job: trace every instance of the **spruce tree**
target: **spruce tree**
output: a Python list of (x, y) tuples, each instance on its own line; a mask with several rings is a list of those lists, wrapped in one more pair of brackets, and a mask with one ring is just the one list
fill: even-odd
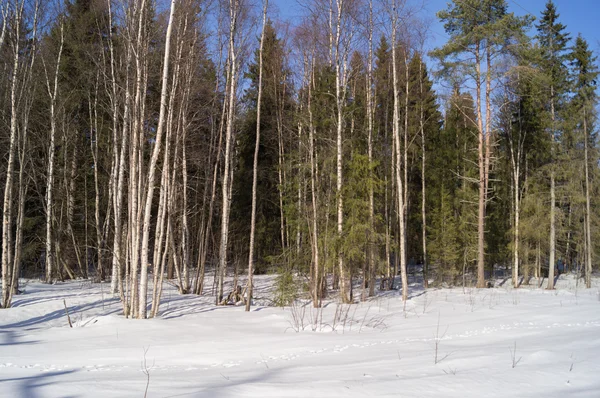
[[(287, 188), (279, 186), (277, 170), (278, 166), (278, 124), (283, 120), (286, 129), (294, 125), (287, 117), (293, 109), (291, 84), (287, 77), (289, 73), (285, 61), (283, 44), (270, 20), (265, 27), (265, 35), (263, 53), (263, 84), (260, 125), (261, 133), (259, 149), (258, 168), (255, 249), (255, 269), (257, 273), (266, 272), (270, 260), (281, 254), (280, 222), (277, 216), (281, 211), (278, 196), (278, 190)], [(241, 242), (239, 249), (246, 258), (248, 238), (250, 229), (247, 217), (251, 212), (251, 191), (246, 189), (253, 173), (253, 161), (256, 137), (257, 103), (259, 76), (259, 53), (257, 49), (246, 74), (250, 84), (242, 100), (246, 108), (237, 140), (237, 153), (231, 214), (232, 222), (232, 235)], [(286, 118), (280, 120), (280, 110)]]
[(565, 31), (565, 26), (558, 22), (559, 15), (553, 2), (549, 0), (547, 4), (539, 23), (536, 27), (538, 32), (537, 37), (540, 45), (541, 53), (540, 67), (547, 79), (545, 98), (547, 98), (546, 109), (550, 117), (549, 133), (552, 139), (550, 165), (550, 225), (549, 248), (549, 266), (548, 289), (554, 289), (554, 272), (556, 245), (556, 182), (555, 159), (557, 142), (561, 140), (560, 121), (560, 116), (563, 110), (568, 86), (567, 85), (566, 53), (569, 36)]
[(576, 141), (583, 142), (584, 155), (583, 159), (585, 208), (584, 217), (585, 228), (584, 232), (585, 240), (584, 248), (585, 256), (585, 282), (587, 288), (591, 288), (592, 261), (594, 248), (592, 240), (591, 218), (592, 218), (590, 193), (593, 189), (592, 184), (594, 171), (597, 171), (598, 157), (595, 129), (595, 122), (597, 114), (596, 107), (598, 103), (598, 97), (596, 93), (598, 73), (597, 59), (593, 54), (586, 41), (579, 35), (576, 39), (575, 44), (569, 57), (573, 73), (572, 84), (574, 95), (571, 102), (569, 115), (575, 119), (574, 127), (580, 138)]

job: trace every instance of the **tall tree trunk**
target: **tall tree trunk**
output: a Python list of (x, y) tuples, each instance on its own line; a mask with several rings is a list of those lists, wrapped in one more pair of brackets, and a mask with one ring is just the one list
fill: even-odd
[(316, 309), (321, 305), (320, 301), (322, 289), (321, 282), (321, 272), (319, 260), (318, 217), (317, 192), (316, 193), (317, 185), (316, 156), (315, 139), (312, 106), (312, 89), (314, 82), (314, 59), (311, 59), (310, 66), (306, 66), (309, 70), (310, 75), (308, 85), (307, 102), (307, 106), (309, 117), (309, 153), (311, 181), (311, 195), (312, 213), (311, 224), (312, 232), (311, 236), (312, 240), (312, 256), (313, 276), (312, 293), (313, 305)]
[(50, 133), (48, 151), (48, 172), (46, 184), (46, 277), (46, 283), (52, 283), (54, 270), (53, 247), (52, 249), (53, 234), (52, 230), (53, 224), (53, 211), (54, 205), (53, 198), (54, 176), (55, 141), (56, 129), (56, 104), (58, 88), (58, 79), (64, 40), (64, 29), (62, 21), (60, 27), (60, 44), (57, 59), (56, 67), (54, 73), (52, 86), (45, 67), (46, 77), (46, 86), (50, 100)]
[(263, 9), (263, 20), (262, 29), (259, 52), (259, 76), (258, 85), (257, 108), (256, 135), (255, 149), (254, 153), (253, 164), (252, 202), (249, 250), (248, 269), (248, 274), (247, 297), (245, 310), (250, 312), (253, 288), (253, 277), (254, 265), (253, 261), (254, 253), (255, 228), (256, 220), (256, 211), (258, 168), (258, 160), (260, 140), (260, 129), (262, 90), (263, 64), (263, 53), (265, 34), (265, 30), (267, 14), (268, 0), (264, 0)]
[(11, 305), (9, 301), (11, 288), (10, 283), (11, 279), (12, 251), (11, 242), (13, 194), (13, 180), (17, 135), (17, 86), (19, 65), (20, 47), (20, 29), (23, 10), (24, 2), (20, 4), (15, 0), (14, 19), (14, 36), (13, 66), (10, 99), (11, 103), (10, 139), (8, 157), (3, 203), (2, 232), (2, 307), (6, 308)]
[[(550, 174), (550, 218), (549, 255), (549, 263), (548, 282), (547, 289), (552, 290), (554, 289), (554, 273), (555, 257), (556, 231), (555, 208), (556, 204), (555, 193), (555, 175), (554, 164), (552, 164)], [(555, 149), (556, 143), (555, 120), (554, 87), (551, 85), (550, 89), (551, 93), (551, 121), (552, 125), (551, 140), (551, 161), (554, 162)]]
[[(336, 135), (336, 169), (337, 217), (337, 229), (338, 239), (343, 239), (344, 206), (343, 197), (343, 144), (342, 135), (344, 124), (344, 118), (343, 114), (345, 103), (345, 94), (344, 94), (346, 79), (342, 74), (342, 62), (345, 71), (345, 57), (341, 50), (342, 21), (344, 10), (344, 0), (336, 0), (336, 24), (334, 40), (335, 55), (336, 95), (337, 112)], [(346, 303), (351, 302), (349, 283), (344, 264), (344, 256), (341, 249), (338, 254), (338, 260), (341, 302)]]
[(228, 85), (228, 109), (226, 127), (224, 168), (223, 172), (222, 193), (221, 236), (219, 255), (218, 288), (216, 299), (216, 304), (220, 305), (223, 299), (223, 293), (225, 273), (227, 265), (227, 255), (230, 205), (230, 173), (231, 157), (233, 142), (233, 129), (235, 110), (236, 84), (237, 74), (237, 64), (235, 44), (235, 37), (237, 30), (237, 21), (239, 14), (239, 0), (229, 0), (229, 20), (230, 24), (229, 39), (229, 65), (230, 71)]
[(171, 0), (170, 12), (165, 41), (165, 50), (163, 64), (160, 106), (159, 116), (155, 141), (151, 159), (148, 169), (148, 176), (146, 190), (146, 201), (144, 210), (143, 229), (141, 253), (141, 281), (139, 295), (139, 318), (146, 318), (147, 312), (147, 287), (148, 277), (149, 237), (154, 185), (155, 171), (161, 148), (165, 121), (165, 115), (167, 102), (168, 80), (170, 53), (170, 43), (176, 0)]
[(519, 110), (519, 134), (516, 141), (512, 136), (512, 121), (510, 121), (508, 138), (509, 142), (509, 148), (512, 174), (513, 196), (513, 270), (512, 280), (514, 288), (518, 288), (519, 284), (518, 280), (519, 276), (520, 258), (520, 209), (522, 194), (522, 190), (520, 178), (521, 176), (521, 165), (523, 154), (523, 146), (526, 134), (522, 129), (521, 116)]
[(131, 130), (131, 146), (129, 182), (129, 198), (128, 247), (130, 268), (128, 273), (129, 279), (130, 310), (132, 318), (137, 318), (139, 313), (139, 288), (138, 273), (140, 254), (140, 227), (142, 176), (144, 126), (143, 121), (145, 108), (144, 104), (145, 100), (146, 64), (147, 60), (145, 56), (147, 51), (144, 25), (147, 12), (146, 0), (140, 0), (136, 8), (137, 14), (137, 33), (135, 37), (135, 51), (133, 51), (135, 58), (135, 92), (134, 105), (132, 109), (133, 119)]
[(514, 173), (514, 204), (514, 230), (513, 265), (513, 286), (517, 289), (519, 286), (518, 278), (519, 276), (519, 266), (520, 260), (519, 255), (520, 233), (520, 191), (519, 170), (518, 165)]
[[(208, 214), (205, 213), (205, 207), (203, 202), (200, 232), (198, 240), (198, 253), (196, 277), (196, 283), (194, 289), (194, 293), (199, 295), (203, 292), (206, 266), (206, 258), (208, 250), (209, 238), (211, 236), (214, 206), (217, 194), (217, 184), (219, 173), (219, 167), (221, 156), (221, 151), (227, 106), (227, 101), (223, 101), (217, 139), (214, 126), (214, 118), (218, 103), (216, 94), (212, 100), (211, 115), (211, 147), (207, 164), (213, 167), (208, 169), (207, 175), (212, 174), (211, 192), (208, 210)], [(215, 85), (215, 93), (219, 92), (220, 83), (219, 74), (217, 74)], [(228, 59), (226, 69), (226, 82), (229, 81), (230, 68)], [(220, 61), (222, 58), (222, 50), (224, 46), (220, 45), (219, 60), (219, 65), (217, 70), (220, 70)], [(205, 198), (208, 193), (208, 188), (205, 184), (204, 193)], [(219, 21), (219, 31), (221, 25)], [(212, 156), (214, 156), (214, 162)]]
[[(486, 107), (485, 120), (485, 135), (484, 170), (484, 199), (482, 204), (483, 206), (483, 227), (482, 234), (485, 234), (485, 219), (487, 216), (487, 206), (489, 186), (489, 179), (491, 156), (491, 137), (492, 133), (491, 126), (492, 111), (491, 107), (492, 85), (492, 66), (490, 49), (491, 45), (487, 41), (486, 48), (486, 77), (485, 100)], [(480, 281), (478, 277), (478, 287), (485, 287), (485, 281)], [(481, 249), (485, 250), (484, 245)]]
[(586, 263), (585, 278), (586, 288), (591, 288), (592, 260), (591, 224), (590, 220), (591, 216), (590, 201), (590, 186), (589, 171), (588, 148), (588, 142), (587, 119), (585, 105), (584, 103), (583, 116), (584, 138), (585, 184), (586, 208), (585, 226), (586, 228), (586, 244), (587, 248), (586, 253)]
[(427, 229), (426, 206), (426, 150), (425, 141), (424, 118), (424, 96), (423, 83), (424, 75), (422, 58), (419, 56), (419, 80), (420, 102), (419, 124), (421, 139), (421, 153), (422, 157), (421, 162), (421, 205), (422, 227), (422, 240), (423, 262), (423, 283), (424, 289), (428, 287), (429, 281), (427, 251)]
[(399, 16), (397, 6), (392, 11), (392, 43), (393, 93), (394, 100), (393, 121), (393, 133), (395, 141), (395, 154), (396, 158), (395, 166), (398, 216), (399, 220), (398, 225), (399, 234), (398, 238), (399, 242), (399, 258), (402, 286), (402, 298), (405, 303), (408, 298), (408, 283), (406, 269), (406, 248), (404, 210), (403, 183), (401, 175), (401, 161), (400, 129), (399, 110), (400, 105), (399, 94), (399, 75), (397, 65), (397, 32)]
[[(123, 290), (119, 288), (123, 281), (118, 277), (121, 275), (122, 259), (121, 247), (122, 237), (122, 213), (123, 185), (125, 166), (125, 154), (127, 143), (127, 136), (126, 132), (128, 127), (130, 94), (129, 87), (129, 78), (130, 50), (128, 45), (126, 51), (125, 70), (125, 96), (123, 116), (123, 130), (120, 138), (118, 132), (118, 122), (119, 108), (116, 76), (115, 71), (115, 63), (114, 46), (112, 32), (112, 17), (111, 0), (107, 0), (109, 23), (109, 40), (111, 91), (112, 120), (113, 140), (112, 144), (113, 157), (111, 171), (111, 182), (113, 189), (113, 204), (114, 226), (112, 266), (111, 275), (111, 293), (114, 294), (119, 290), (121, 294), (121, 300), (126, 307)], [(127, 310), (125, 314), (127, 317)]]
[[(22, 125), (20, 129), (20, 143), (17, 149), (19, 153), (19, 174), (17, 190), (18, 192), (17, 205), (17, 218), (16, 223), (14, 252), (12, 268), (10, 272), (11, 280), (8, 294), (8, 298), (5, 302), (6, 307), (10, 307), (12, 302), (13, 295), (19, 294), (18, 285), (23, 245), (23, 234), (25, 215), (25, 206), (26, 198), (29, 182), (29, 177), (25, 175), (25, 170), (29, 162), (28, 143), (29, 119), (34, 101), (34, 96), (24, 96), (24, 100)], [(29, 65), (24, 74), (24, 83), (25, 87), (31, 87), (33, 72), (37, 50), (36, 48), (39, 7), (39, 1), (35, 1), (34, 6), (33, 27), (31, 40), (32, 44), (31, 55)], [(2, 38), (0, 38), (0, 49), (2, 45)]]
[(550, 217), (551, 221), (550, 226), (550, 250), (549, 261), (548, 284), (547, 289), (551, 290), (554, 289), (554, 279), (555, 257), (556, 228), (555, 225), (555, 206), (556, 202), (555, 195), (555, 174), (553, 169), (551, 172), (551, 182), (550, 193), (551, 197), (550, 206)]
[(405, 73), (405, 82), (404, 115), (404, 128), (403, 163), (403, 189), (402, 193), (403, 197), (403, 207), (405, 227), (405, 241), (407, 236), (408, 226), (408, 187), (409, 183), (408, 178), (408, 162), (409, 132), (408, 126), (409, 110), (409, 91), (410, 87), (409, 74), (409, 62), (407, 44), (405, 43), (403, 47), (403, 57)]
[[(373, 13), (373, 1), (369, 0), (368, 44), (369, 48), (367, 66), (367, 118), (368, 140), (369, 176), (370, 177), (369, 186), (369, 227), (370, 231), (369, 236), (368, 249), (368, 296), (374, 296), (375, 292), (375, 274), (377, 266), (375, 256), (375, 244), (373, 235), (375, 234), (374, 215), (374, 189), (373, 154), (373, 117), (374, 110), (373, 97), (374, 99), (373, 90), (373, 32), (374, 28)], [(367, 274), (364, 278), (367, 279)]]
[(478, 161), (479, 177), (478, 186), (479, 190), (478, 209), (478, 239), (477, 276), (477, 287), (481, 288), (485, 287), (485, 217), (486, 195), (485, 154), (485, 134), (483, 126), (483, 118), (481, 106), (482, 97), (481, 88), (481, 74), (480, 45), (476, 45), (476, 103), (478, 131)]

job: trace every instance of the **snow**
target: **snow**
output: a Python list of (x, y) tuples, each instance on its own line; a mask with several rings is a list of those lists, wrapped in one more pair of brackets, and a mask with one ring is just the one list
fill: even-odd
[[(108, 293), (109, 285), (78, 281), (50, 285), (29, 281), (10, 309), (0, 310), (0, 397), (143, 397), (147, 385), (149, 397), (519, 397), (600, 397), (600, 279), (594, 279), (593, 289), (576, 288), (574, 277), (561, 274), (554, 292), (526, 286), (516, 290), (508, 286), (486, 289), (430, 289), (426, 291), (414, 284), (405, 307), (398, 291), (384, 292), (364, 303), (344, 307), (330, 300), (321, 313), (305, 302), (284, 309), (266, 306), (273, 276), (256, 276), (258, 304), (247, 314), (242, 306), (214, 307), (214, 297), (181, 296), (166, 284), (159, 318), (146, 320), (123, 319), (119, 301)], [(63, 301), (67, 303), (74, 328), (68, 326)]]

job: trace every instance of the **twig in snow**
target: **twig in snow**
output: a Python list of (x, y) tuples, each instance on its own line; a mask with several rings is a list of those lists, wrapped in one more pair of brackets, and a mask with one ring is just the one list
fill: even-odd
[(141, 365), (142, 369), (142, 371), (147, 377), (147, 381), (144, 396), (144, 398), (146, 398), (149, 387), (150, 379), (150, 371), (154, 366), (154, 360), (152, 366), (148, 369), (146, 355), (150, 347), (146, 348), (144, 346), (144, 351), (143, 360)]
[(520, 358), (516, 359), (516, 352), (517, 351), (516, 340), (514, 343), (514, 347), (512, 350), (509, 346), (509, 350), (511, 354), (512, 364), (512, 368), (515, 368), (520, 361), (521, 361), (522, 357), (518, 357)]
[(436, 334), (434, 339), (435, 349), (434, 364), (436, 364), (442, 361), (447, 358), (450, 354), (447, 354), (443, 357), (438, 359), (438, 354), (440, 341), (444, 338), (448, 329), (447, 325), (446, 329), (440, 337), (440, 333), (439, 329), (440, 325), (440, 315), (438, 312), (438, 320), (436, 330)]
[(66, 314), (70, 328), (74, 327), (72, 325), (72, 323), (69, 314), (65, 299), (63, 299), (63, 301), (65, 309)]

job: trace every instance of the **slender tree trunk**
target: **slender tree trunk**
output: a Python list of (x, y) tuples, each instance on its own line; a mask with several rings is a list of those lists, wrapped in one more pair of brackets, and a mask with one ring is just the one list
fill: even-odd
[[(81, 249), (77, 240), (73, 226), (75, 214), (75, 195), (77, 171), (77, 144), (74, 144), (70, 165), (68, 180), (69, 181), (64, 183), (67, 188), (67, 231), (71, 239), (71, 243), (75, 254), (80, 276), (86, 279), (87, 275), (87, 270), (83, 263)], [(87, 198), (87, 195), (83, 196)]]
[[(518, 288), (519, 284), (518, 280), (519, 276), (520, 258), (519, 249), (520, 251), (520, 207), (522, 195), (522, 191), (520, 178), (521, 172), (521, 162), (523, 150), (523, 145), (526, 133), (522, 131), (521, 123), (519, 121), (519, 134), (516, 143), (510, 132), (508, 138), (512, 173), (513, 197), (513, 272), (512, 279), (514, 288)], [(512, 130), (512, 120), (510, 123), (510, 130)]]
[(519, 285), (518, 279), (519, 275), (519, 266), (520, 260), (519, 255), (520, 233), (520, 200), (519, 171), (518, 165), (514, 173), (514, 183), (515, 187), (514, 198), (514, 246), (513, 251), (514, 255), (513, 274), (513, 286), (518, 289)]
[(258, 86), (257, 109), (256, 136), (255, 148), (253, 162), (252, 202), (249, 250), (247, 296), (245, 310), (250, 312), (253, 288), (253, 277), (254, 265), (253, 261), (254, 253), (255, 228), (256, 218), (256, 205), (257, 195), (258, 161), (260, 138), (261, 105), (262, 95), (263, 60), (263, 51), (265, 35), (265, 30), (267, 14), (268, 0), (264, 0), (263, 9), (263, 20), (259, 54), (259, 75)]
[(399, 235), (399, 257), (402, 286), (402, 298), (405, 303), (408, 298), (408, 283), (406, 271), (405, 225), (404, 209), (403, 184), (401, 173), (401, 158), (399, 108), (400, 104), (399, 95), (399, 75), (397, 65), (397, 30), (398, 18), (397, 9), (395, 6), (392, 15), (392, 41), (393, 95), (394, 99), (393, 122), (393, 133), (395, 141), (395, 152), (396, 158), (395, 167), (397, 194), (397, 200), (399, 223), (398, 221)]
[(58, 79), (64, 40), (64, 29), (61, 21), (60, 28), (60, 43), (52, 86), (46, 71), (46, 83), (48, 94), (50, 98), (50, 133), (48, 151), (48, 172), (46, 184), (46, 278), (46, 283), (52, 283), (54, 270), (53, 247), (52, 249), (53, 234), (52, 230), (53, 224), (53, 210), (54, 206), (53, 197), (54, 175), (55, 142), (56, 128), (56, 104), (58, 88)]
[(551, 194), (550, 215), (551, 220), (550, 229), (550, 252), (549, 261), (548, 284), (547, 289), (552, 290), (554, 289), (554, 276), (555, 254), (555, 243), (556, 239), (555, 236), (556, 232), (555, 223), (555, 205), (556, 201), (555, 196), (555, 178), (554, 171), (551, 171), (551, 179), (550, 196)]
[(170, 55), (170, 43), (176, 0), (171, 0), (170, 14), (167, 29), (165, 41), (165, 49), (163, 65), (161, 95), (159, 116), (155, 141), (151, 159), (148, 169), (148, 174), (146, 200), (144, 212), (141, 254), (141, 281), (139, 295), (139, 318), (146, 318), (147, 298), (148, 267), (149, 249), (149, 237), (154, 185), (155, 171), (161, 148), (165, 121), (165, 115), (167, 103), (168, 79)]
[[(345, 103), (345, 89), (346, 77), (342, 75), (342, 66), (345, 72), (345, 59), (341, 46), (342, 25), (343, 13), (345, 13), (344, 0), (336, 0), (336, 10), (335, 17), (336, 25), (333, 45), (335, 50), (336, 95), (337, 112), (336, 135), (336, 162), (337, 169), (336, 174), (337, 212), (337, 229), (338, 239), (343, 239), (344, 206), (343, 197), (343, 143), (342, 136), (344, 125), (344, 118), (343, 114)], [(347, 303), (351, 302), (349, 281), (345, 268), (343, 251), (338, 252), (338, 262), (340, 286), (340, 295), (343, 303)]]
[(422, 227), (422, 240), (423, 262), (423, 284), (424, 288), (428, 288), (429, 278), (427, 252), (427, 229), (426, 206), (426, 150), (425, 141), (424, 118), (424, 96), (423, 83), (424, 77), (423, 64), (421, 58), (419, 58), (419, 79), (420, 101), (420, 107), (419, 124), (421, 136), (421, 150), (422, 154), (421, 165), (421, 185), (422, 190), (421, 205)]
[(317, 188), (316, 156), (314, 128), (312, 106), (312, 89), (314, 82), (314, 59), (311, 59), (310, 70), (310, 76), (308, 84), (307, 102), (307, 106), (309, 117), (309, 154), (311, 170), (311, 193), (312, 215), (311, 225), (312, 229), (312, 248), (313, 282), (312, 287), (313, 305), (316, 309), (321, 306), (320, 299), (322, 290), (321, 281), (321, 273), (319, 259), (318, 221)]
[[(123, 292), (119, 287), (123, 283), (119, 276), (123, 274), (120, 271), (122, 266), (121, 262), (122, 258), (121, 250), (122, 232), (122, 213), (123, 183), (125, 167), (125, 154), (127, 143), (127, 136), (126, 132), (128, 127), (130, 94), (129, 87), (129, 72), (128, 67), (130, 63), (130, 50), (127, 46), (125, 65), (126, 72), (125, 87), (125, 96), (123, 116), (123, 130), (120, 138), (118, 132), (118, 122), (119, 108), (115, 70), (115, 63), (114, 46), (112, 34), (112, 17), (111, 0), (107, 0), (109, 23), (109, 41), (111, 88), (112, 121), (113, 137), (113, 164), (111, 168), (111, 183), (113, 187), (113, 204), (114, 226), (113, 249), (111, 277), (111, 293), (115, 294), (119, 289), (121, 293), (121, 298), (125, 307)], [(119, 141), (122, 142), (119, 149)]]
[[(93, 102), (88, 96), (88, 100), (90, 111), (90, 131), (95, 131), (95, 139), (90, 140), (90, 151), (92, 156), (94, 173), (94, 191), (95, 195), (94, 208), (94, 221), (96, 236), (97, 272), (97, 277), (99, 281), (105, 280), (104, 259), (104, 238), (102, 224), (100, 214), (101, 199), (99, 179), (99, 155), (98, 151), (99, 141), (98, 110), (98, 87), (100, 76), (99, 71), (96, 77), (94, 98)], [(87, 261), (87, 251), (86, 249), (86, 263)], [(105, 216), (108, 220), (109, 215)], [(109, 196), (113, 193), (110, 191)]]
[[(550, 251), (549, 256), (549, 263), (548, 282), (547, 289), (552, 290), (554, 289), (554, 282), (555, 250), (556, 239), (555, 212), (556, 201), (555, 196), (555, 175), (554, 164), (552, 164), (550, 174), (550, 225), (549, 248)], [(552, 162), (554, 162), (556, 134), (555, 133), (555, 119), (554, 92), (554, 88), (551, 84), (550, 91), (551, 89), (551, 123), (552, 121), (551, 154)]]
[(145, 93), (144, 89), (146, 80), (145, 72), (146, 54), (146, 41), (144, 29), (145, 17), (147, 9), (145, 0), (141, 0), (136, 8), (137, 14), (137, 33), (135, 37), (135, 51), (133, 51), (135, 58), (135, 92), (134, 105), (132, 109), (133, 119), (131, 130), (131, 146), (129, 184), (129, 220), (128, 224), (129, 230), (128, 242), (129, 260), (130, 267), (128, 274), (130, 287), (129, 288), (130, 309), (132, 318), (137, 318), (139, 313), (139, 290), (138, 271), (140, 255), (140, 226), (142, 178), (143, 146), (143, 125)]
[[(214, 126), (214, 120), (211, 124), (211, 152), (209, 152), (209, 158), (208, 165), (215, 164), (209, 171), (209, 175), (212, 171), (212, 177), (211, 194), (209, 204), (208, 214), (205, 216), (204, 205), (202, 209), (201, 234), (199, 237), (198, 260), (196, 276), (196, 285), (194, 289), (194, 293), (199, 295), (203, 292), (206, 266), (206, 258), (208, 250), (209, 238), (211, 235), (214, 206), (216, 200), (217, 190), (217, 184), (219, 173), (219, 167), (221, 156), (221, 151), (227, 107), (227, 101), (223, 101), (218, 131), (218, 144), (215, 145), (216, 137)], [(213, 100), (211, 117), (213, 118), (216, 111), (216, 107), (218, 103), (216, 95)], [(226, 84), (228, 84), (230, 71), (228, 59), (226, 69)], [(218, 92), (220, 84), (219, 74), (218, 73), (215, 85), (215, 92)], [(223, 46), (220, 46), (220, 52), (219, 61), (221, 58)], [(212, 158), (213, 153), (215, 157), (214, 162)], [(205, 196), (208, 190), (205, 187)]]
[(223, 299), (223, 289), (225, 273), (227, 265), (227, 256), (230, 202), (230, 171), (231, 157), (233, 142), (233, 129), (235, 109), (236, 86), (237, 72), (237, 64), (235, 44), (235, 37), (237, 30), (237, 21), (239, 14), (239, 0), (229, 0), (229, 7), (230, 26), (229, 37), (229, 65), (230, 69), (228, 85), (228, 107), (225, 142), (225, 152), (222, 191), (221, 237), (219, 256), (218, 285), (218, 290), (216, 298), (216, 304), (220, 305)]
[[(375, 234), (374, 213), (374, 188), (373, 155), (373, 124), (374, 102), (373, 87), (374, 83), (373, 78), (373, 32), (374, 28), (373, 15), (373, 1), (369, 0), (369, 7), (368, 45), (369, 49), (367, 65), (367, 117), (368, 139), (368, 144), (369, 174), (370, 178), (369, 187), (369, 225), (370, 233), (367, 252), (368, 258), (368, 296), (374, 296), (375, 292), (375, 274), (377, 266), (375, 256), (375, 244), (373, 235)], [(367, 274), (364, 278), (367, 279)]]
[(2, 307), (6, 308), (11, 305), (9, 301), (11, 288), (10, 284), (11, 278), (10, 274), (12, 262), (11, 234), (13, 197), (13, 180), (17, 135), (17, 82), (19, 66), (20, 46), (20, 31), (22, 13), (24, 4), (20, 4), (15, 0), (14, 21), (14, 36), (13, 66), (10, 99), (11, 99), (11, 113), (10, 136), (7, 167), (3, 203), (2, 230)]
[[(20, 151), (20, 163), (19, 168), (18, 191), (19, 193), (18, 198), (17, 215), (15, 237), (15, 244), (14, 255), (11, 274), (12, 279), (10, 283), (9, 296), (7, 302), (7, 308), (11, 305), (13, 295), (18, 294), (18, 280), (22, 253), (23, 231), (25, 215), (25, 205), (27, 189), (27, 182), (25, 182), (25, 168), (28, 161), (26, 160), (27, 138), (27, 121), (24, 122), (22, 137), (22, 147)], [(26, 120), (29, 115), (25, 115)]]
[[(10, 271), (11, 280), (8, 289), (8, 299), (4, 300), (5, 307), (10, 307), (12, 302), (13, 295), (19, 294), (18, 285), (23, 245), (23, 234), (25, 215), (25, 205), (29, 181), (29, 177), (25, 175), (25, 170), (29, 162), (28, 143), (29, 119), (34, 100), (33, 96), (25, 96), (22, 114), (23, 118), (20, 130), (20, 144), (18, 148), (19, 156), (19, 168), (17, 210), (14, 253), (12, 267)], [(32, 44), (29, 66), (25, 71), (24, 76), (24, 87), (34, 87), (29, 85), (31, 84), (36, 55), (37, 32), (39, 8), (40, 4), (37, 0), (34, 4), (33, 29), (31, 40)], [(9, 15), (4, 15), (4, 23)], [(2, 38), (0, 38), (0, 49), (2, 46)]]
[(407, 236), (408, 226), (408, 183), (409, 185), (408, 176), (408, 162), (409, 132), (408, 126), (409, 106), (409, 91), (410, 87), (409, 74), (409, 62), (407, 44), (403, 45), (403, 57), (405, 73), (404, 122), (404, 128), (403, 163), (403, 189), (402, 193), (403, 197), (403, 207), (405, 227), (405, 241)]
[(586, 288), (591, 288), (592, 264), (592, 253), (591, 230), (591, 225), (590, 220), (591, 216), (590, 201), (590, 186), (589, 171), (588, 148), (588, 142), (587, 119), (585, 106), (584, 104), (583, 117), (584, 139), (585, 183), (586, 211), (585, 224), (586, 222), (586, 244), (587, 248), (586, 253), (586, 265), (585, 278)]
[[(485, 136), (484, 169), (484, 184), (482, 208), (483, 213), (482, 218), (483, 228), (481, 232), (482, 234), (482, 240), (484, 239), (485, 227), (485, 221), (487, 209), (487, 205), (489, 186), (489, 176), (491, 157), (491, 134), (492, 136), (491, 125), (492, 111), (491, 107), (492, 85), (491, 87), (492, 77), (491, 71), (492, 67), (491, 62), (490, 46), (489, 41), (486, 46), (486, 75), (485, 102), (486, 106), (485, 121)], [(482, 249), (482, 266), (485, 267), (484, 262), (485, 244), (483, 241), (480, 249)], [(485, 275), (483, 275), (483, 280), (478, 280), (478, 287), (485, 287)]]
[(478, 161), (479, 177), (478, 224), (478, 247), (477, 268), (478, 272), (477, 283), (477, 287), (481, 288), (485, 287), (485, 217), (486, 195), (485, 154), (485, 134), (483, 126), (483, 118), (481, 106), (482, 97), (481, 90), (481, 65), (479, 44), (477, 44), (476, 53), (476, 101), (478, 132)]

